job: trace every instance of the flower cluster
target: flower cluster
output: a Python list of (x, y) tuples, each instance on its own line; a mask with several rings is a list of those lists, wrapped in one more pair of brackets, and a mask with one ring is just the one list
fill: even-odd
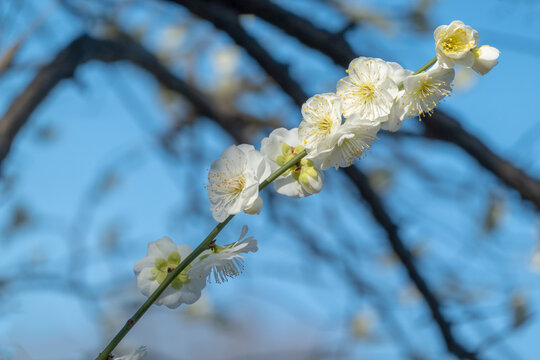
[(493, 47), (486, 45), (478, 47), (478, 32), (469, 26), (460, 21), (454, 21), (449, 25), (443, 25), (438, 27), (434, 33), (436, 44), (437, 59), (443, 68), (453, 68), (455, 64), (462, 65), (471, 68), (481, 75), (483, 75), (490, 71), (498, 62), (499, 50)]
[(434, 33), (436, 52), (437, 56), (424, 71), (412, 72), (393, 62), (387, 62), (379, 58), (360, 57), (352, 60), (347, 70), (348, 75), (337, 82), (336, 92), (319, 94), (308, 99), (302, 107), (302, 120), (298, 128), (291, 129), (279, 128), (262, 140), (260, 153), (251, 145), (233, 145), (225, 150), (220, 159), (213, 162), (208, 175), (208, 194), (212, 213), (216, 221), (222, 222), (229, 216), (244, 212), (251, 214), (261, 212), (262, 200), (258, 193), (258, 186), (268, 175), (270, 171), (275, 171), (305, 150), (308, 154), (274, 181), (276, 192), (295, 198), (301, 198), (321, 191), (324, 177), (322, 171), (332, 167), (337, 168), (350, 166), (368, 150), (377, 137), (378, 130), (382, 129), (394, 132), (400, 129), (405, 119), (431, 114), (441, 101), (451, 94), (454, 75), (454, 65), (459, 64), (471, 68), (481, 74), (485, 74), (497, 64), (498, 50), (489, 46), (478, 47), (478, 33), (460, 21), (453, 21), (450, 25), (439, 26)]
[[(379, 130), (398, 131), (406, 119), (431, 114), (441, 101), (451, 94), (455, 64), (469, 67), (483, 75), (496, 66), (499, 50), (489, 46), (478, 47), (478, 32), (459, 21), (454, 21), (449, 25), (439, 26), (434, 32), (436, 57), (417, 72), (405, 69), (396, 63), (368, 57), (360, 57), (352, 60), (347, 70), (347, 76), (338, 81), (335, 92), (318, 94), (308, 99), (302, 107), (302, 120), (297, 129), (278, 128), (262, 140), (260, 152), (251, 145), (233, 145), (224, 150), (220, 158), (213, 162), (209, 171), (207, 189), (213, 218), (220, 223), (241, 212), (252, 214), (260, 213), (263, 203), (259, 193), (261, 183), (273, 172), (282, 171), (273, 182), (277, 192), (295, 198), (300, 198), (321, 192), (325, 169), (351, 166), (355, 160), (362, 157), (376, 139)], [(188, 245), (176, 245), (168, 237), (149, 243), (146, 257), (137, 262), (134, 267), (139, 289), (144, 295), (149, 296), (167, 279), (170, 284), (160, 295), (156, 304), (174, 308), (183, 303), (191, 304), (199, 299), (202, 290), (212, 277), (219, 284), (243, 271), (243, 254), (257, 251), (257, 241), (251, 237), (243, 239), (247, 231), (245, 226), (239, 240), (229, 245), (220, 246), (212, 242), (206, 250), (197, 252), (197, 257), (172, 279), (168, 277), (193, 250)]]
[[(240, 238), (232, 244), (221, 246), (214, 244), (207, 250), (202, 253), (179, 273), (156, 301), (156, 305), (164, 305), (170, 308), (175, 308), (182, 304), (192, 304), (200, 298), (201, 293), (213, 273), (217, 283), (222, 282), (241, 273), (243, 269), (243, 258), (241, 254), (257, 251), (257, 241), (252, 237), (242, 240), (247, 232), (247, 226), (243, 227)], [(187, 256), (193, 251), (189, 245), (176, 245), (168, 236), (148, 244), (147, 256), (135, 263), (134, 270), (137, 280), (138, 289), (144, 296), (149, 296), (154, 292), (172, 271), (176, 269)]]

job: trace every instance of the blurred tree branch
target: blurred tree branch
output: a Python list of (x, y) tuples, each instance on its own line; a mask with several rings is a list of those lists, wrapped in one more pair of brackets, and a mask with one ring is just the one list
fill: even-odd
[(196, 108), (200, 115), (213, 119), (222, 127), (231, 133), (238, 140), (253, 127), (259, 128), (259, 124), (254, 124), (249, 120), (247, 124), (234, 117), (218, 113), (216, 109), (205, 100), (205, 96), (182, 80), (174, 75), (153, 55), (137, 43), (126, 36), (120, 36), (114, 40), (95, 39), (87, 35), (82, 35), (58, 53), (52, 61), (42, 68), (22, 93), (13, 101), (0, 121), (0, 167), (6, 158), (19, 131), (26, 123), (33, 112), (45, 99), (60, 81), (73, 77), (77, 67), (92, 60), (99, 60), (104, 62), (129, 61), (151, 73), (163, 86), (180, 94), (184, 97)]

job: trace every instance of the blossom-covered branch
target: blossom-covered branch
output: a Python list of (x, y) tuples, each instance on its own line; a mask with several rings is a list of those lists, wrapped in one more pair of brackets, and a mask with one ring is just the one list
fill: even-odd
[[(197, 300), (212, 272), (218, 283), (236, 275), (243, 269), (240, 254), (258, 250), (253, 238), (242, 241), (246, 228), (237, 242), (224, 246), (215, 245), (214, 239), (235, 215), (243, 211), (249, 214), (259, 214), (262, 209), (262, 199), (257, 193), (279, 177), (306, 196), (320, 191), (320, 185), (311, 193), (305, 190), (319, 179), (319, 173), (329, 168), (349, 167), (369, 149), (381, 127), (397, 132), (405, 119), (432, 112), (441, 99), (450, 94), (454, 72), (452, 67), (459, 62), (471, 68), (481, 58), (475, 55), (478, 37), (477, 32), (458, 21), (447, 26), (441, 26), (434, 31), (438, 60), (422, 74), (403, 69), (399, 64), (386, 62), (381, 59), (361, 57), (352, 61), (348, 71), (349, 75), (338, 82), (337, 92), (316, 95), (306, 101), (302, 108), (303, 119), (297, 131), (288, 132), (284, 129), (276, 129), (264, 143), (266, 149), (279, 147), (281, 153), (276, 156), (276, 151), (258, 152), (252, 145), (244, 144), (227, 148), (219, 159), (213, 162), (208, 177), (208, 193), (213, 216), (219, 223), (194, 251), (185, 245), (175, 245), (168, 237), (149, 244), (147, 256), (134, 265), (140, 291), (149, 298), (97, 358), (102, 360), (109, 354), (153, 303), (174, 308), (183, 303), (190, 304)], [(268, 177), (271, 162), (284, 164)], [(463, 351), (463, 358), (476, 359), (475, 355)], [(291, 197), (300, 197), (300, 192), (291, 192)]]
[[(424, 117), (422, 123), (425, 129), (423, 136), (431, 139), (435, 139), (451, 143), (461, 148), (482, 166), (493, 174), (508, 186), (516, 190), (520, 195), (522, 199), (533, 203), (537, 210), (540, 210), (540, 181), (523, 171), (507, 160), (496, 153), (480, 139), (461, 125), (458, 120), (438, 108), (430, 115)], [(346, 68), (351, 60), (359, 55), (346, 40), (343, 32), (333, 33), (327, 30), (316, 27), (313, 23), (300, 16), (277, 5), (273, 2), (268, 0), (197, 0), (200, 4), (220, 4), (234, 9), (243, 14), (252, 14), (275, 26), (291, 36), (296, 38), (308, 47), (315, 49), (326, 55), (336, 64)], [(494, 63), (497, 53), (492, 47), (491, 54), (484, 53), (485, 47), (481, 46), (474, 50), (478, 55), (483, 53), (483, 60), (489, 64)], [(476, 71), (482, 73), (481, 62), (477, 62)], [(186, 0), (167, 0), (183, 5)]]

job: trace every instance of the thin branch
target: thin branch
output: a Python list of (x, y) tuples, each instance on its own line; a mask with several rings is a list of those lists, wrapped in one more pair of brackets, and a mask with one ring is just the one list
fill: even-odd
[[(55, 59), (40, 71), (26, 89), (12, 104), (3, 118), (0, 122), (0, 161), (5, 158), (18, 131), (27, 121), (32, 113), (61, 80), (72, 77), (77, 67), (91, 60), (100, 60), (106, 62), (113, 62), (123, 60), (128, 60), (149, 72), (166, 87), (179, 93), (187, 99), (201, 115), (206, 116), (214, 120), (237, 140), (243, 139), (240, 129), (243, 125), (226, 116), (219, 113), (205, 100), (205, 96), (171, 73), (150, 53), (137, 43), (125, 37), (115, 40), (100, 40), (84, 35), (74, 41), (57, 55)], [(474, 355), (467, 352), (454, 338), (452, 334), (450, 324), (441, 313), (438, 302), (429, 288), (416, 269), (408, 251), (397, 233), (397, 229), (390, 219), (377, 195), (370, 187), (364, 175), (358, 169), (350, 167), (346, 172), (368, 202), (374, 216), (384, 228), (393, 247), (406, 267), (409, 275), (424, 296), (447, 344), (447, 348), (459, 357), (474, 359)]]
[[(522, 171), (495, 153), (478, 138), (463, 128), (457, 120), (441, 110), (436, 110), (431, 117), (423, 119), (426, 137), (450, 142), (460, 147), (472, 157), (477, 160), (479, 164), (492, 173), (508, 186), (516, 190), (524, 200), (528, 200), (534, 204), (537, 210), (540, 210), (540, 181)], [(290, 12), (276, 5), (268, 0), (205, 0), (213, 3), (226, 5), (233, 8), (242, 13), (253, 14), (296, 38), (306, 45), (325, 54), (337, 64), (343, 67), (348, 67), (349, 62), (358, 55), (353, 50), (341, 33), (334, 33), (318, 28), (304, 18)], [(180, 3), (184, 1), (169, 0)]]
[[(356, 167), (344, 168), (345, 173), (357, 188), (370, 207), (373, 216), (387, 234), (387, 238), (406, 269), (409, 276), (427, 302), (433, 318), (438, 326), (449, 351), (458, 357), (464, 359), (476, 359), (476, 355), (466, 350), (455, 337), (452, 332), (451, 324), (442, 313), (440, 304), (434, 293), (420, 274), (413, 261), (412, 256), (398, 233), (397, 228), (388, 214), (381, 200), (372, 188), (364, 174)], [(297, 104), (302, 104), (308, 97), (299, 85), (289, 86), (295, 82), (290, 76), (287, 70), (278, 62), (263, 48), (258, 45), (255, 49), (251, 49), (253, 42), (248, 41), (250, 37), (238, 22), (238, 14), (234, 11), (215, 3), (198, 0), (171, 0), (184, 6), (194, 14), (211, 22), (217, 27), (225, 31), (240, 45), (245, 47), (249, 54), (256, 53), (255, 59), (265, 70)]]

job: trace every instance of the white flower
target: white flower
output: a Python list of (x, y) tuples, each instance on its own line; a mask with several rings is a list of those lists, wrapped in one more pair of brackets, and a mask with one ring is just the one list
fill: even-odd
[(413, 74), (413, 71), (407, 69), (403, 69), (398, 63), (388, 62), (388, 65), (392, 68), (393, 72), (391, 76), (392, 80), (398, 85), (399, 89), (396, 97), (392, 105), (390, 113), (386, 119), (381, 122), (381, 129), (388, 130), (394, 132), (400, 129), (405, 118), (406, 112), (401, 100), (406, 91), (403, 88), (403, 82), (405, 79)]
[(404, 95), (397, 101), (395, 112), (391, 117), (390, 123), (393, 123), (393, 127), (399, 129), (403, 120), (409, 118), (421, 115), (425, 113), (431, 113), (441, 100), (450, 95), (452, 90), (451, 85), (455, 73), (453, 69), (446, 69), (436, 64), (426, 72), (408, 76), (403, 82)]
[(355, 158), (360, 157), (366, 149), (368, 149), (372, 141), (376, 139), (376, 134), (380, 127), (378, 123), (362, 117), (360, 113), (355, 114), (342, 124), (341, 119), (341, 97), (331, 93), (313, 96), (305, 103), (302, 109), (303, 119), (300, 125), (298, 133), (302, 143), (308, 151), (308, 158), (319, 164), (321, 170), (325, 170), (332, 166), (337, 167), (351, 166)]
[(298, 130), (299, 136), (310, 157), (316, 157), (321, 151), (325, 151), (334, 146), (332, 142), (333, 137), (341, 125), (342, 121), (341, 110), (342, 98), (333, 93), (323, 93), (325, 94), (316, 95), (310, 98), (303, 104), (302, 109), (303, 120), (300, 125)]
[(338, 82), (337, 87), (337, 94), (343, 98), (343, 114), (347, 118), (358, 112), (360, 117), (376, 122), (384, 121), (390, 112), (394, 99), (398, 93), (398, 87), (396, 82), (392, 79), (394, 72), (403, 70), (398, 64), (394, 63), (390, 64), (380, 59), (374, 58), (360, 57), (355, 59), (351, 62), (347, 71), (349, 75)]
[(140, 347), (134, 352), (130, 354), (118, 357), (115, 357), (112, 359), (117, 360), (141, 360), (145, 358), (147, 354), (146, 349), (143, 345), (142, 347)]
[[(274, 181), (274, 186), (277, 192), (289, 196), (296, 198), (304, 197), (321, 191), (323, 183), (323, 174), (317, 168), (311, 159), (303, 158), (294, 166), (288, 170)], [(298, 154), (304, 150), (299, 137), (297, 128), (289, 130), (282, 128), (278, 128), (273, 131), (268, 138), (263, 138), (261, 146), (261, 153), (266, 157), (271, 168), (272, 172), (278, 169)]]
[(248, 229), (247, 226), (243, 226), (241, 234), (238, 240), (234, 243), (228, 245), (222, 246), (214, 244), (211, 249), (207, 250), (200, 254), (198, 258), (193, 263), (193, 271), (201, 274), (210, 278), (212, 272), (216, 283), (221, 283), (226, 281), (230, 278), (237, 277), (244, 269), (244, 262), (242, 254), (250, 252), (255, 252), (258, 250), (257, 241), (252, 237), (242, 240), (247, 233)]
[(474, 56), (471, 50), (477, 47), (478, 41), (478, 32), (469, 26), (460, 21), (455, 20), (449, 25), (440, 25), (434, 32), (434, 37), (436, 44), (437, 59), (442, 66), (446, 68), (453, 68), (455, 64), (462, 65), (466, 67), (471, 67), (474, 62)]
[[(173, 270), (192, 252), (192, 248), (187, 245), (176, 245), (169, 237), (165, 237), (157, 241), (148, 243), (147, 256), (135, 263), (134, 268), (135, 275), (137, 276), (137, 285), (140, 292), (146, 296), (150, 296), (164, 280), (169, 272)], [(190, 264), (172, 281), (170, 286), (162, 293), (156, 302), (157, 305), (164, 305), (170, 308), (177, 308), (181, 303), (191, 304), (198, 300), (206, 283), (205, 279), (206, 275), (199, 272), (193, 273)]]
[(262, 200), (259, 196), (258, 191), (259, 183), (270, 175), (270, 168), (265, 159), (260, 152), (256, 151), (252, 145), (243, 144), (238, 146), (234, 145), (227, 148), (222, 154), (220, 158), (212, 163), (208, 176), (209, 183), (207, 187), (210, 202), (210, 206), (214, 219), (219, 222), (223, 222), (229, 215), (239, 214), (242, 210), (249, 214), (259, 213), (262, 207)]
[(366, 150), (370, 148), (372, 142), (377, 139), (376, 135), (379, 130), (380, 125), (375, 124), (369, 120), (361, 118), (359, 114), (355, 114), (344, 123), (333, 137), (332, 141), (333, 147), (328, 150), (321, 153), (318, 158), (322, 171), (334, 166), (337, 170), (338, 167), (347, 167), (353, 164), (355, 159), (361, 157)]
[(498, 58), (500, 53), (498, 49), (487, 45), (485, 45), (480, 47), (473, 50), (474, 58), (474, 63), (472, 67), (473, 70), (482, 75), (484, 75), (489, 72), (492, 68), (498, 64)]

